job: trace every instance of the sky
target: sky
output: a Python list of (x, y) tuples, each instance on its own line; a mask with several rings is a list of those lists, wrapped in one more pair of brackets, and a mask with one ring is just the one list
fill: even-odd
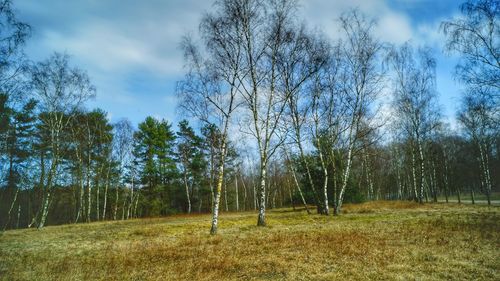
[[(86, 70), (97, 89), (97, 97), (87, 104), (89, 108), (99, 107), (107, 112), (112, 123), (124, 117), (137, 124), (149, 116), (166, 119), (176, 124), (181, 118), (177, 111), (177, 101), (175, 91), (176, 82), (183, 78), (184, 74), (182, 51), (179, 47), (182, 36), (188, 34), (197, 35), (199, 22), (204, 14), (212, 9), (213, 1), (206, 0), (44, 0), (13, 0), (19, 19), (33, 26), (33, 34), (26, 47), (27, 54), (34, 61), (44, 60), (54, 52), (65, 52), (70, 55), (72, 64)], [(310, 27), (320, 29), (333, 40), (339, 37), (339, 27), (337, 19), (341, 13), (353, 8), (358, 8), (366, 15), (377, 19), (378, 25), (375, 33), (381, 40), (400, 45), (408, 40), (418, 45), (426, 45), (434, 49), (437, 62), (437, 84), (443, 116), (453, 125), (461, 87), (453, 78), (452, 73), (458, 58), (443, 54), (444, 37), (439, 32), (439, 25), (442, 21), (459, 15), (459, 1), (449, 0), (301, 0), (299, 14)]]

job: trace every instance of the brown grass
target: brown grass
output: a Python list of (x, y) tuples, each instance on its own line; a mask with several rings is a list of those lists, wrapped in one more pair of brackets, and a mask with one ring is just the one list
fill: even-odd
[(362, 204), (345, 206), (345, 213), (337, 217), (327, 217), (282, 209), (270, 211), (268, 215), (268, 227), (257, 227), (254, 212), (222, 214), (219, 236), (208, 236), (210, 220), (208, 215), (161, 218), (48, 227), (40, 231), (34, 229), (7, 231), (0, 238), (0, 280), (337, 280), (500, 280), (500, 207), (466, 206), (455, 204), (428, 204), (422, 205), (406, 202), (371, 202)]

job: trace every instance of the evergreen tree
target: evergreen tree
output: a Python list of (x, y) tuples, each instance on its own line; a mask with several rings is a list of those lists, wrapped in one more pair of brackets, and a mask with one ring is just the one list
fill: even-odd
[(175, 145), (175, 135), (171, 128), (171, 124), (164, 120), (158, 120), (152, 117), (147, 117), (145, 121), (139, 124), (138, 130), (134, 135), (135, 142), (133, 154), (135, 159), (134, 162), (141, 176), (141, 188), (143, 191), (143, 211), (145, 215), (153, 216), (165, 214), (169, 212), (169, 193), (166, 186), (172, 185), (177, 176), (173, 150)]

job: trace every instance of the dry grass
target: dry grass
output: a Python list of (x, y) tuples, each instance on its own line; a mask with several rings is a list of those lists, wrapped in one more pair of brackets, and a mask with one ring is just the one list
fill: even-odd
[(178, 216), (174, 217), (48, 227), (40, 231), (31, 229), (5, 232), (0, 238), (0, 280), (237, 280), (415, 280), (500, 280), (500, 207), (442, 204), (429, 204), (421, 205), (405, 202), (372, 202), (363, 204), (345, 206), (345, 213), (338, 217), (327, 217), (282, 209), (268, 212), (268, 227), (255, 227), (256, 215), (252, 213), (231, 213), (222, 215), (219, 235), (212, 237), (208, 235), (209, 215)]

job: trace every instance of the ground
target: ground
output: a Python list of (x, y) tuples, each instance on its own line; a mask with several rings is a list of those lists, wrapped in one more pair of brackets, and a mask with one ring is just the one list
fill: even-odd
[(219, 235), (209, 236), (210, 215), (173, 216), (173, 217), (46, 227), (42, 230), (29, 229), (5, 231), (0, 237), (0, 280), (369, 280), (500, 280), (500, 207), (435, 203), (421, 205), (409, 202), (372, 202), (345, 206), (345, 212), (339, 216), (308, 215), (303, 211), (281, 209), (269, 211), (267, 217), (268, 227), (255, 227), (257, 216), (254, 212), (221, 214)]

